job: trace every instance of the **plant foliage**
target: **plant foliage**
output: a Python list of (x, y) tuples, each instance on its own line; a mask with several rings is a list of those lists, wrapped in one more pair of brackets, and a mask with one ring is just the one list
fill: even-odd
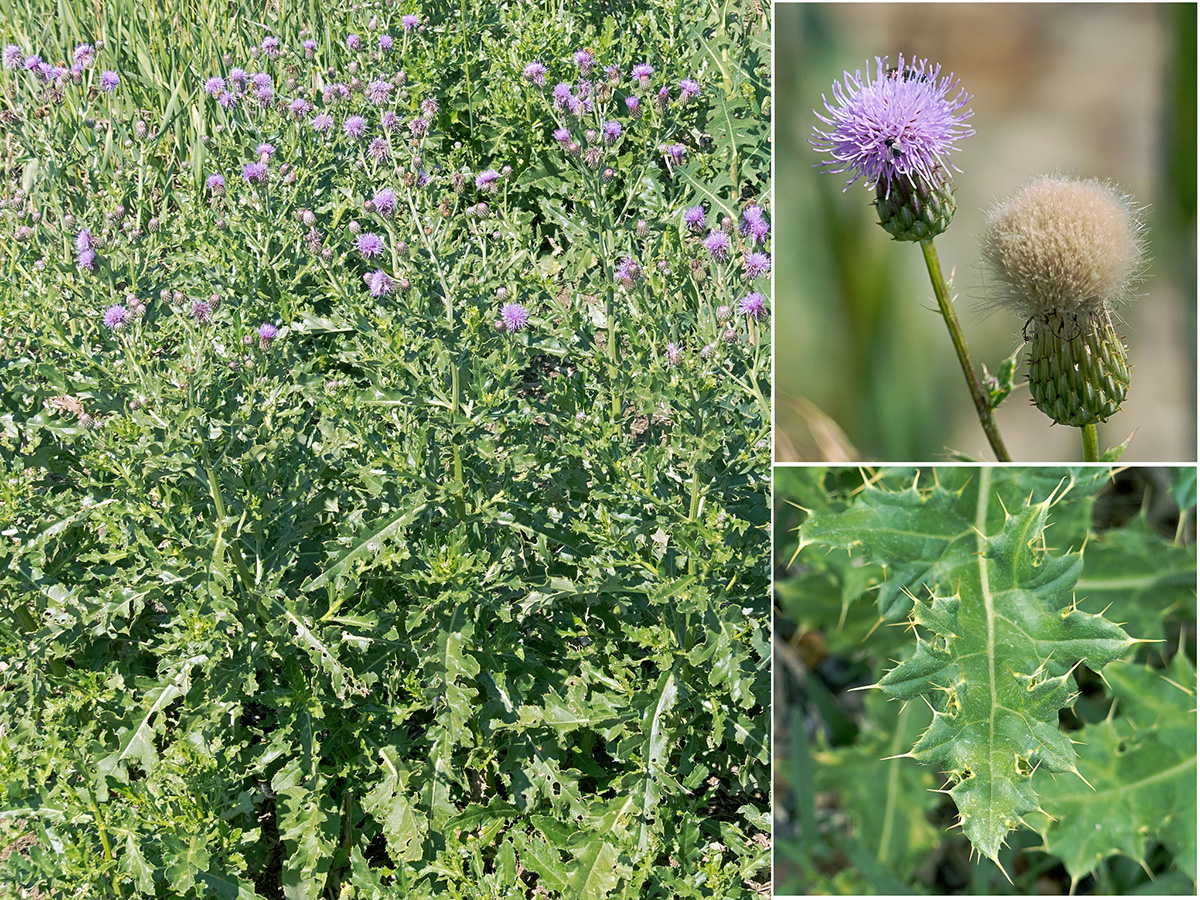
[[(0, 73), (3, 136), (0, 268), (0, 595), (0, 886), (59, 895), (278, 898), (750, 897), (769, 876), (767, 532), (770, 328), (759, 299), (767, 274), (769, 9), (660, 1), (580, 7), (562, 3), (178, 4), (54, 4), (0, 0), (3, 36), (23, 59)], [(728, 252), (711, 254), (681, 216), (697, 204)], [(556, 106), (556, 82), (577, 102)]]
[[(917, 761), (940, 771), (964, 834), (976, 852), (1002, 867), (1001, 850), (1016, 828), (1023, 852), (1029, 828), (1042, 834), (1044, 852), (1060, 857), (1075, 885), (1115, 852), (1149, 866), (1149, 839), (1167, 846), (1182, 873), (1194, 880), (1195, 673), (1186, 653), (1175, 653), (1167, 671), (1132, 661), (1137, 644), (1164, 652), (1152, 639), (1131, 638), (1121, 626), (1087, 609), (1079, 585), (1085, 581), (1109, 595), (1159, 584), (1148, 620), (1161, 630), (1169, 611), (1193, 615), (1170, 586), (1194, 578), (1194, 551), (1149, 532), (1145, 511), (1094, 539), (1092, 518), (1108, 474), (1094, 470), (952, 469), (925, 471), (885, 470), (869, 475), (818, 473), (790, 486), (807, 511), (796, 533), (797, 586), (780, 594), (802, 627), (829, 630), (830, 640), (856, 620), (859, 597), (874, 593), (877, 626), (901, 613), (915, 639), (883, 638), (873, 686), (910, 709), (919, 700), (930, 723), (908, 743), (903, 728), (873, 702), (864, 708), (865, 725), (884, 734), (872, 742), (814, 755), (836, 772), (815, 778), (818, 789), (834, 791), (853, 808), (873, 811), (855, 827), (859, 845), (877, 848), (878, 797), (894, 810), (891, 794), (902, 782), (881, 780), (874, 806), (860, 801), (841, 770), (854, 771), (860, 746), (876, 748), (880, 780), (890, 767)], [(1112, 697), (1090, 722), (1091, 697), (1080, 708), (1078, 679), (1086, 671), (1102, 673)], [(908, 789), (909, 826), (888, 826), (913, 840), (936, 805)], [(897, 854), (901, 845), (879, 848), (876, 858), (900, 873), (918, 866), (917, 860)], [(824, 608), (820, 596), (846, 585), (852, 597)], [(1072, 709), (1088, 723), (1074, 731), (1063, 729)], [(1144, 551), (1161, 565), (1142, 581)], [(837, 732), (829, 713), (833, 698), (822, 702), (822, 718)], [(805, 631), (810, 647), (818, 635), (825, 647), (823, 630)], [(890, 667), (881, 664), (889, 655), (901, 660)]]

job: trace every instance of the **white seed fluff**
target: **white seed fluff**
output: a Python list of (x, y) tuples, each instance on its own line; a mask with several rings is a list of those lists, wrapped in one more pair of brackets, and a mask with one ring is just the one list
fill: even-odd
[(1129, 299), (1144, 266), (1144, 225), (1130, 198), (1109, 184), (1096, 180), (1078, 180), (1057, 176), (1042, 176), (1026, 184), (987, 212), (982, 245), (983, 256), (999, 279), (1000, 301), (1028, 319), (1052, 316), (1096, 316)]

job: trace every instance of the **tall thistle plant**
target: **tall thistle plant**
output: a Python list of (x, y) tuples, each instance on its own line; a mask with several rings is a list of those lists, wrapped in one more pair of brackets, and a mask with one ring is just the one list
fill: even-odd
[[(1030, 385), (1036, 406), (1058, 423), (1082, 428), (1084, 459), (1100, 459), (1096, 426), (1120, 409), (1130, 381), (1126, 351), (1113, 325), (1113, 309), (1128, 297), (1142, 267), (1144, 226), (1131, 200), (1106, 184), (1042, 177), (991, 211), (982, 251), (1002, 282), (1004, 299), (1026, 319), (1026, 340), (1031, 342)], [(938, 304), (983, 429), (997, 461), (1011, 461), (993, 412), (1012, 390), (1016, 353), (1000, 368), (999, 375), (980, 378), (975, 370), (933, 239), (948, 229), (957, 211), (950, 171), (960, 171), (949, 159), (962, 139), (972, 135), (970, 96), (952, 74), (944, 74), (940, 65), (901, 56), (893, 67), (887, 57), (876, 57), (874, 79), (858, 70), (832, 85), (832, 100), (825, 96), (810, 143), (825, 158), (817, 165), (834, 174), (849, 174), (844, 191), (860, 179), (872, 190), (879, 223), (895, 240), (919, 243)]]

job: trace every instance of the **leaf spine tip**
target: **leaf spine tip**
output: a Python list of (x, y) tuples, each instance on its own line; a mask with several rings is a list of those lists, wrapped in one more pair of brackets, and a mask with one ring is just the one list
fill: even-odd
[(1071, 770), (1073, 774), (1077, 775), (1090, 788), (1094, 791), (1096, 790), (1079, 771), (1077, 767), (1073, 766)]

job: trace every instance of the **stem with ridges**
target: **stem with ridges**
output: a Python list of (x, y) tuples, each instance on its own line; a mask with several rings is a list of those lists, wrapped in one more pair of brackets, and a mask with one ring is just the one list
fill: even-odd
[(945, 321), (970, 390), (981, 425), (998, 461), (1007, 463), (1011, 460), (994, 418), (990, 401), (975, 373), (957, 317), (954, 311), (932, 238), (920, 240), (921, 247), (940, 310)]
[(1100, 461), (1100, 455), (1098, 433), (1097, 425), (1093, 423), (1081, 427), (1084, 456), (1084, 461), (1091, 462), (1096, 462)]

